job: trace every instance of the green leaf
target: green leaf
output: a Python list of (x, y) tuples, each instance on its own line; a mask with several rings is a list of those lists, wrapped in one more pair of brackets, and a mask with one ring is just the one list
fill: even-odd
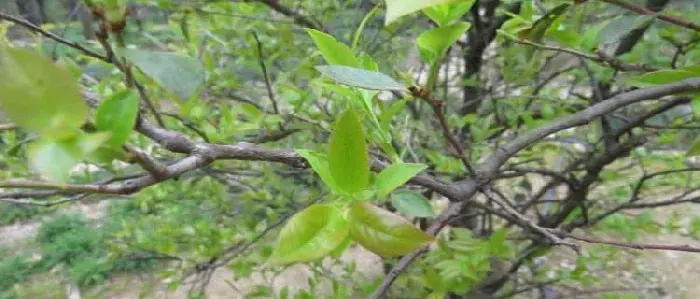
[(422, 12), (432, 20), (440, 27), (446, 26), (453, 21), (458, 19), (467, 12), (469, 11), (475, 2), (475, 0), (464, 0), (455, 2), (437, 5), (427, 8), (423, 9)]
[(469, 23), (463, 22), (459, 22), (448, 26), (435, 28), (422, 33), (417, 39), (417, 43), (422, 59), (430, 64), (434, 64), (444, 55), (448, 48), (454, 44), (471, 26)]
[(68, 181), (70, 174), (70, 170), (82, 159), (94, 151), (109, 138), (109, 133), (98, 133), (81, 135), (65, 140), (58, 140), (46, 139), (38, 141), (29, 145), (28, 150), (28, 156), (29, 164), (32, 169), (40, 174), (43, 179), (54, 182), (64, 182)]
[(426, 218), (436, 216), (433, 208), (425, 197), (418, 192), (405, 190), (396, 192), (391, 197), (391, 201), (394, 208), (400, 213), (409, 217), (419, 217)]
[(328, 163), (333, 180), (339, 189), (349, 194), (353, 194), (363, 191), (367, 187), (369, 180), (369, 158), (362, 125), (358, 117), (353, 109), (347, 109), (336, 121), (332, 132), (330, 138), (328, 150)]
[(346, 45), (338, 41), (332, 36), (317, 30), (311, 29), (306, 29), (307, 32), (311, 37), (324, 58), (330, 65), (343, 65), (353, 67), (360, 67), (360, 64), (353, 51)]
[(353, 242), (352, 236), (348, 233), (348, 235), (346, 239), (337, 247), (330, 253), (331, 258), (332, 257), (337, 258), (341, 257)]
[(646, 26), (650, 22), (654, 20), (655, 16), (649, 15), (627, 15), (611, 21), (598, 33), (598, 42), (605, 44), (619, 41), (624, 36), (634, 29)]
[(63, 139), (75, 136), (85, 121), (88, 112), (88, 108), (81, 96), (77, 83), (67, 70), (57, 66), (48, 59), (36, 52), (15, 48), (0, 46), (0, 107), (7, 116), (16, 124), (31, 131), (52, 139)]
[(684, 70), (659, 70), (661, 71), (650, 72), (639, 76), (629, 77), (627, 80), (631, 85), (639, 87), (644, 87), (653, 86), (671, 83), (681, 81), (690, 78), (696, 77), (700, 77), (700, 74), (699, 74)]
[(188, 100), (196, 93), (198, 89), (203, 83), (205, 78), (205, 74), (203, 66), (194, 58), (170, 53), (131, 49), (124, 49), (122, 54), (141, 70), (145, 74), (156, 81), (164, 88), (173, 94), (181, 100)]
[(113, 94), (110, 98), (101, 103), (96, 112), (95, 119), (95, 125), (98, 130), (112, 133), (109, 139), (106, 144), (113, 148), (117, 148), (123, 145), (129, 138), (133, 130), (139, 110), (139, 98), (131, 89), (117, 93)]
[(385, 25), (389, 24), (401, 17), (421, 10), (433, 6), (441, 4), (450, 3), (456, 0), (386, 0), (387, 8), (387, 12), (385, 18)]
[(700, 139), (696, 139), (698, 140), (695, 140), (686, 153), (686, 156), (700, 156)]
[(392, 78), (382, 73), (345, 66), (335, 65), (324, 65), (314, 67), (321, 73), (333, 79), (339, 83), (345, 85), (372, 90), (393, 90), (402, 91), (407, 90), (405, 86), (397, 82)]
[(325, 256), (334, 250), (346, 240), (349, 232), (348, 223), (340, 212), (334, 206), (325, 204), (315, 204), (294, 215), (287, 223), (280, 233), (276, 248), (268, 262), (272, 264), (286, 264), (296, 262), (303, 262), (312, 261)]
[(539, 43), (543, 40), (546, 32), (552, 25), (556, 19), (560, 17), (564, 13), (565, 13), (569, 6), (570, 5), (565, 3), (557, 6), (552, 9), (533, 23), (531, 27), (525, 29), (518, 32), (519, 37), (524, 39), (528, 39)]
[(433, 237), (425, 233), (418, 229), (405, 219), (397, 215), (368, 203), (364, 202), (358, 202), (351, 207), (348, 217), (350, 224), (350, 232), (354, 239), (364, 247), (369, 250), (385, 258), (404, 255), (413, 251), (424, 245), (433, 241)]
[(306, 150), (296, 150), (297, 153), (308, 161), (312, 168), (319, 176), (322, 180), (330, 189), (340, 193), (340, 190), (334, 181), (329, 169), (327, 156), (324, 154)]
[(401, 186), (413, 177), (428, 167), (424, 164), (406, 163), (395, 163), (381, 171), (378, 177), (377, 182), (378, 191), (380, 196), (385, 196), (395, 189)]

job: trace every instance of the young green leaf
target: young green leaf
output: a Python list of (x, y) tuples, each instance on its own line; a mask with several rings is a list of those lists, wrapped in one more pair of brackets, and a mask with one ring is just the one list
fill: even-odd
[(107, 143), (107, 145), (113, 148), (117, 148), (124, 144), (128, 139), (135, 125), (139, 107), (139, 102), (138, 97), (133, 91), (128, 90), (113, 94), (110, 98), (101, 103), (96, 112), (95, 121), (95, 125), (99, 131), (111, 132), (111, 136)]
[(73, 137), (85, 121), (88, 112), (88, 108), (81, 96), (77, 83), (68, 71), (56, 65), (40, 54), (32, 51), (1, 46), (0, 51), (0, 108), (14, 123), (29, 130), (49, 138), (58, 140)]
[(456, 0), (386, 0), (387, 10), (385, 20), (385, 25), (389, 24), (401, 17), (421, 10), (429, 7), (441, 4), (448, 3), (455, 1)]
[(345, 66), (335, 65), (324, 65), (315, 67), (318, 71), (327, 76), (332, 78), (340, 84), (372, 90), (391, 90), (404, 91), (407, 87), (397, 82), (392, 78), (382, 73)]
[(454, 44), (471, 26), (468, 22), (458, 22), (457, 23), (443, 27), (434, 28), (423, 33), (417, 38), (417, 45), (419, 49), (421, 57), (424, 61), (430, 64), (434, 64), (444, 55), (448, 48)]
[(324, 58), (330, 65), (343, 65), (353, 67), (360, 67), (361, 65), (357, 58), (355, 57), (355, 53), (346, 45), (338, 41), (332, 36), (314, 29), (306, 29), (307, 32), (311, 37)]
[(638, 76), (630, 77), (626, 79), (631, 85), (639, 87), (646, 87), (660, 85), (679, 81), (690, 78), (696, 77), (700, 77), (700, 74), (695, 73), (685, 70), (661, 70), (659, 71), (651, 72)]
[(41, 175), (41, 177), (49, 181), (62, 183), (68, 181), (71, 169), (82, 159), (93, 152), (110, 137), (108, 133), (99, 133), (95, 134), (85, 134), (63, 140), (44, 139), (28, 145), (28, 157), (30, 167)]
[(293, 216), (287, 223), (280, 233), (276, 248), (268, 262), (272, 264), (287, 264), (295, 262), (303, 262), (312, 261), (325, 256), (334, 250), (346, 240), (349, 232), (348, 223), (339, 210), (335, 206), (324, 204), (315, 204)]
[(349, 220), (350, 232), (354, 239), (365, 248), (385, 258), (404, 255), (413, 251), (424, 245), (433, 241), (433, 237), (425, 233), (418, 229), (405, 219), (397, 215), (366, 202), (358, 202), (352, 206), (348, 215)]
[(467, 12), (469, 11), (475, 2), (475, 0), (464, 0), (455, 2), (437, 5), (427, 8), (423, 9), (422, 12), (432, 20), (440, 27), (448, 25), (453, 21), (458, 19)]
[(337, 186), (334, 181), (329, 169), (327, 156), (324, 154), (311, 151), (307, 150), (296, 150), (296, 152), (307, 160), (312, 168), (316, 173), (329, 188), (334, 191), (339, 192), (341, 191)]
[(402, 214), (411, 217), (434, 217), (435, 213), (433, 208), (428, 201), (421, 194), (414, 191), (404, 190), (406, 191), (397, 191), (391, 195), (391, 203), (396, 210)]
[(519, 37), (524, 39), (528, 39), (535, 42), (540, 43), (543, 39), (547, 30), (551, 27), (555, 20), (565, 13), (569, 6), (566, 2), (555, 7), (549, 11), (544, 15), (534, 22), (532, 26), (518, 32)]
[(382, 196), (388, 195), (390, 192), (404, 184), (413, 177), (425, 169), (427, 166), (423, 164), (407, 163), (395, 163), (381, 171), (377, 180), (377, 187), (379, 195)]
[(159, 83), (162, 87), (171, 92), (181, 100), (188, 100), (195, 94), (199, 87), (204, 82), (205, 76), (204, 67), (195, 59), (190, 57), (170, 53), (131, 49), (124, 49), (122, 54), (141, 70), (145, 74)]
[(369, 180), (369, 160), (365, 137), (361, 122), (354, 110), (350, 108), (340, 115), (334, 125), (330, 138), (328, 150), (328, 163), (333, 180), (339, 189), (347, 193), (352, 194), (363, 191), (367, 187)]

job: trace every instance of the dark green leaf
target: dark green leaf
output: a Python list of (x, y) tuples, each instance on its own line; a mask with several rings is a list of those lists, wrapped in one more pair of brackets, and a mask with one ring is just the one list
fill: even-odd
[(317, 30), (311, 29), (306, 29), (307, 32), (311, 37), (324, 58), (330, 65), (343, 65), (351, 67), (360, 67), (361, 65), (355, 56), (355, 53), (346, 45), (338, 41), (332, 36)]
[(340, 212), (334, 206), (325, 204), (315, 204), (296, 214), (290, 219), (280, 233), (276, 249), (270, 258), (269, 262), (273, 264), (286, 264), (296, 262), (304, 262), (316, 260), (329, 254), (346, 240), (348, 235), (348, 223)]
[(75, 135), (84, 122), (88, 112), (88, 108), (81, 96), (77, 83), (68, 71), (63, 68), (57, 66), (46, 58), (36, 52), (15, 48), (0, 46), (0, 107), (7, 116), (16, 124), (34, 132), (42, 135), (46, 138), (61, 139), (69, 138)]
[(390, 193), (390, 192), (406, 183), (406, 182), (426, 168), (428, 167), (424, 164), (406, 163), (395, 163), (380, 172), (377, 181), (377, 186), (379, 195), (384, 196)]
[(435, 215), (433, 208), (425, 197), (414, 191), (397, 191), (391, 195), (392, 200), (391, 201), (394, 208), (402, 214), (411, 217), (434, 217)]
[(122, 54), (141, 70), (145, 74), (156, 81), (167, 90), (171, 92), (181, 100), (188, 100), (195, 94), (200, 86), (204, 82), (205, 74), (203, 66), (194, 58), (170, 53), (130, 49), (124, 49)]
[(333, 79), (339, 83), (345, 85), (363, 88), (373, 90), (393, 90), (402, 91), (407, 90), (405, 86), (397, 82), (392, 78), (382, 73), (345, 66), (335, 65), (325, 65), (323, 66), (316, 66), (316, 69), (323, 74)]
[(112, 133), (108, 141), (107, 145), (113, 148), (117, 148), (124, 144), (129, 138), (136, 122), (136, 118), (138, 114), (139, 104), (139, 98), (134, 92), (128, 90), (113, 94), (110, 98), (101, 103), (96, 112), (95, 119), (95, 125), (98, 130)]
[(328, 152), (328, 163), (333, 180), (339, 189), (349, 194), (353, 194), (363, 191), (367, 187), (369, 180), (369, 160), (365, 137), (361, 122), (353, 109), (347, 109), (336, 121), (330, 138)]
[(404, 255), (413, 251), (424, 245), (433, 241), (433, 237), (425, 233), (418, 229), (405, 219), (397, 215), (366, 202), (358, 202), (351, 208), (348, 216), (350, 224), (350, 232), (355, 240), (365, 248), (385, 258)]

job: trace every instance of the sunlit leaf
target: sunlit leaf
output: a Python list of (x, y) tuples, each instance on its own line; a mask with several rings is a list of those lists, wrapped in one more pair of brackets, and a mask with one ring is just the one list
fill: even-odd
[(399, 187), (426, 168), (427, 166), (423, 164), (407, 163), (395, 163), (381, 171), (377, 180), (377, 186), (380, 197), (386, 195), (395, 189)]
[(397, 191), (391, 195), (391, 202), (393, 207), (402, 214), (411, 217), (434, 217), (435, 213), (433, 208), (425, 197), (424, 197), (419, 193), (412, 191), (404, 190), (406, 191)]
[(43, 179), (55, 182), (64, 182), (68, 181), (71, 169), (82, 159), (93, 152), (110, 137), (108, 133), (98, 133), (96, 134), (85, 134), (63, 140), (58, 140), (46, 139), (38, 141), (29, 145), (28, 150), (28, 156), (30, 167), (35, 171), (39, 173)]
[(296, 262), (304, 262), (316, 260), (329, 254), (346, 240), (348, 235), (348, 223), (338, 209), (332, 205), (322, 204), (315, 204), (296, 214), (288, 221), (280, 233), (276, 248), (269, 260), (270, 264), (286, 264)]
[(363, 191), (367, 187), (369, 180), (369, 160), (367, 147), (365, 141), (365, 137), (361, 122), (353, 109), (347, 109), (335, 122), (331, 135), (328, 148), (328, 163), (333, 180), (339, 189), (347, 193), (352, 194)]
[(350, 233), (357, 242), (367, 249), (385, 258), (404, 255), (413, 251), (424, 245), (433, 241), (433, 237), (421, 231), (405, 219), (397, 215), (366, 202), (357, 202), (350, 210), (348, 215), (350, 226)]
[(182, 100), (186, 100), (191, 98), (202, 84), (205, 78), (205, 74), (203, 66), (194, 58), (170, 53), (131, 49), (123, 49), (123, 55), (127, 58), (145, 74), (156, 81), (164, 88), (169, 91)]
[(463, 22), (458, 22), (449, 26), (434, 28), (429, 30), (421, 34), (416, 40), (422, 59), (431, 64), (435, 63), (444, 55), (448, 48), (452, 46), (471, 26), (469, 23)]
[(464, 0), (448, 3), (432, 6), (424, 9), (421, 11), (432, 20), (440, 27), (448, 25), (453, 21), (458, 19), (467, 12), (469, 11), (475, 2), (475, 0)]
[(127, 141), (135, 125), (139, 107), (139, 98), (133, 91), (127, 90), (122, 92), (116, 93), (100, 104), (96, 112), (95, 119), (95, 125), (99, 131), (111, 132), (111, 136), (107, 143), (108, 146), (115, 148), (119, 147)]
[(307, 32), (311, 37), (324, 58), (330, 65), (343, 65), (353, 67), (360, 67), (361, 65), (357, 58), (355, 57), (355, 53), (346, 45), (338, 41), (332, 36), (317, 30), (311, 29), (306, 29)]
[(316, 69), (323, 74), (333, 79), (339, 83), (345, 85), (363, 88), (373, 90), (395, 90), (400, 91), (407, 90), (405, 86), (397, 82), (392, 78), (382, 73), (345, 66), (335, 65), (324, 65), (322, 66), (316, 66)]
[(334, 181), (329, 169), (327, 156), (324, 154), (306, 150), (296, 150), (296, 152), (307, 160), (312, 168), (316, 173), (328, 187), (332, 190), (336, 191), (340, 191)]
[(77, 83), (72, 76), (66, 69), (57, 66), (49, 60), (38, 53), (32, 51), (0, 46), (0, 108), (14, 123), (36, 133), (41, 134), (44, 138), (59, 139), (68, 138), (75, 135), (86, 120), (88, 108), (81, 96)]
[(456, 0), (386, 0), (387, 10), (385, 20), (385, 25), (389, 24), (401, 17), (421, 10), (429, 7), (441, 4), (448, 3), (455, 1)]

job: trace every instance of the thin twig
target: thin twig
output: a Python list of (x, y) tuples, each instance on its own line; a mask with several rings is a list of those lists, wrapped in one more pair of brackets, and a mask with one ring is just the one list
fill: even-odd
[(640, 6), (620, 0), (602, 0), (605, 2), (636, 12), (642, 14), (650, 15), (654, 15), (658, 18), (664, 21), (683, 27), (697, 31), (700, 31), (700, 25), (694, 23), (683, 19), (682, 18), (665, 14), (661, 14), (642, 6)]
[(262, 45), (256, 32), (251, 32), (256, 42), (257, 46), (258, 54), (258, 58), (259, 64), (262, 70), (269, 98), (272, 104), (274, 113), (277, 114), (281, 114), (275, 97), (275, 93), (273, 91), (270, 79), (267, 71), (263, 49), (263, 45)]
[(571, 234), (566, 234), (564, 237), (573, 239), (593, 244), (601, 244), (634, 249), (639, 250), (659, 250), (674, 251), (691, 252), (700, 253), (700, 248), (694, 247), (690, 245), (680, 245), (658, 244), (631, 243), (614, 241), (598, 240), (582, 236), (579, 236)]

